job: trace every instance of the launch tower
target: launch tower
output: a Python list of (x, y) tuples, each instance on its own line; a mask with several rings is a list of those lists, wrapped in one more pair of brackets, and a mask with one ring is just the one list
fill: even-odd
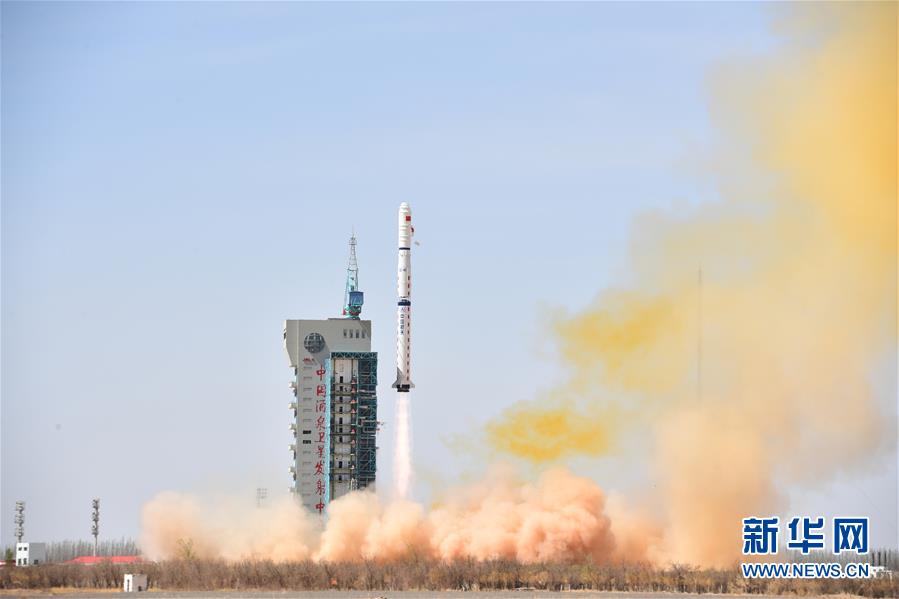
[(289, 384), (295, 398), (290, 404), (293, 416), (290, 426), (293, 438), (290, 448), (292, 454), (291, 489), (309, 510), (323, 514), (329, 502), (352, 490), (364, 488), (375, 482), (376, 470), (377, 396), (377, 353), (371, 351), (371, 321), (360, 319), (364, 295), (358, 288), (358, 268), (356, 258), (356, 239), (354, 235), (350, 240), (350, 252), (342, 317), (322, 320), (285, 320), (283, 338), (295, 379)]

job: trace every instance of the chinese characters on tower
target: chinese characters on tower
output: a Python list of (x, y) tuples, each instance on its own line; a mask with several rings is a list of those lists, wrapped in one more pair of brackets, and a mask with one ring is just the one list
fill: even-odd
[(328, 414), (326, 398), (325, 375), (327, 371), (320, 365), (315, 372), (318, 378), (315, 394), (315, 437), (316, 441), (315, 486), (315, 492), (318, 498), (315, 508), (320, 514), (324, 511), (326, 498), (327, 480), (324, 465), (327, 459), (327, 420)]

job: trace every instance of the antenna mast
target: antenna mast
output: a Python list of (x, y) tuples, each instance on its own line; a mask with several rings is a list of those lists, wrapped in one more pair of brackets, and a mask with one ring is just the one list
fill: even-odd
[(361, 313), (363, 302), (363, 292), (359, 291), (358, 286), (358, 267), (356, 255), (356, 238), (353, 233), (349, 241), (349, 258), (347, 270), (343, 317), (351, 319), (359, 319)]
[(100, 499), (95, 497), (92, 501), (92, 510), (91, 519), (92, 523), (91, 528), (91, 533), (94, 538), (94, 543), (93, 554), (96, 558), (98, 554), (99, 517), (100, 505)]
[(15, 508), (16, 514), (14, 522), (15, 522), (15, 534), (18, 543), (21, 543), (24, 536), (24, 528), (25, 518), (24, 514), (25, 506), (25, 501), (18, 500), (15, 504)]

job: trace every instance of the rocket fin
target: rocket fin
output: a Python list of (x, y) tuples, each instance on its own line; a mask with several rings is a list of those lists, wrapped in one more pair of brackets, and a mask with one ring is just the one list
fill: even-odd
[(401, 372), (397, 368), (397, 377), (395, 381), (391, 386), (401, 392), (405, 391), (409, 391), (410, 389), (415, 388), (414, 384), (403, 376)]

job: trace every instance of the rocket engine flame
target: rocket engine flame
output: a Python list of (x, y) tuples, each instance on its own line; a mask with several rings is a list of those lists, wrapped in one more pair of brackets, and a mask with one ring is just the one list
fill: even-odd
[(396, 406), (396, 428), (394, 452), (394, 491), (397, 498), (404, 499), (408, 498), (412, 480), (412, 441), (410, 393), (397, 393)]

